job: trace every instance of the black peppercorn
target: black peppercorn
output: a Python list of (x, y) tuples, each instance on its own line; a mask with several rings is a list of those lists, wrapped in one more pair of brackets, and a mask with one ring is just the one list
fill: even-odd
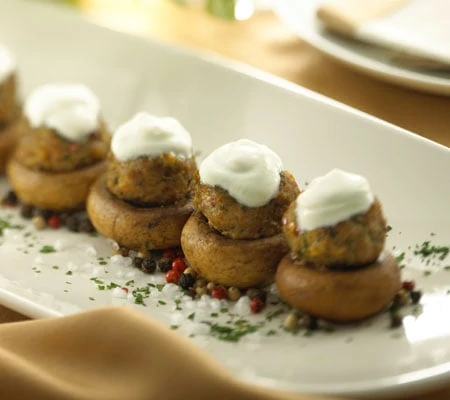
[(34, 207), (30, 205), (24, 204), (21, 207), (20, 212), (21, 216), (26, 219), (30, 219), (33, 217), (33, 213)]
[(68, 218), (70, 218), (71, 215), (69, 213), (65, 212), (64, 212), (60, 214), (59, 215), (59, 216), (61, 224), (65, 225)]
[(9, 190), (3, 198), (2, 200), (2, 204), (5, 206), (15, 206), (18, 204), (18, 200), (17, 196), (15, 192), (11, 190)]
[(143, 262), (143, 258), (141, 257), (135, 257), (133, 260), (133, 265), (137, 268), (141, 268), (142, 262)]
[(79, 222), (78, 218), (74, 215), (73, 215), (66, 217), (65, 223), (68, 229), (73, 232), (78, 232), (79, 230)]
[(166, 257), (163, 257), (159, 259), (158, 263), (158, 267), (161, 272), (165, 273), (172, 269), (172, 261), (171, 259)]
[(195, 282), (195, 278), (190, 274), (181, 274), (178, 281), (178, 285), (182, 288), (186, 290), (194, 286)]
[(402, 324), (402, 316), (397, 313), (392, 313), (391, 316), (391, 328), (397, 328), (401, 326)]
[(304, 315), (300, 320), (300, 326), (301, 326), (307, 330), (311, 331), (316, 330), (317, 330), (318, 326), (318, 320), (316, 317), (308, 315)]
[(89, 219), (85, 218), (84, 218), (79, 221), (79, 230), (80, 232), (91, 233), (95, 231), (95, 229)]
[(141, 270), (146, 273), (154, 273), (156, 269), (157, 264), (155, 260), (148, 258), (144, 258), (141, 264)]
[(42, 217), (47, 220), (49, 218), (53, 215), (53, 212), (48, 210), (37, 208), (36, 207), (33, 211), (33, 216), (38, 216)]
[(411, 300), (413, 304), (418, 304), (422, 296), (422, 292), (418, 290), (413, 290), (415, 291), (411, 291), (410, 294)]

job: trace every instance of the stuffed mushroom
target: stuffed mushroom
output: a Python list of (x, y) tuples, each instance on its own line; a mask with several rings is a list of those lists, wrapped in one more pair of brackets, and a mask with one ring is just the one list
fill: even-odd
[(19, 116), (20, 112), (17, 97), (17, 81), (16, 62), (14, 56), (7, 48), (0, 45), (0, 171), (3, 171), (8, 158), (17, 140), (17, 133), (14, 127), (15, 123)]
[(294, 178), (288, 171), (283, 171), (280, 157), (268, 147), (246, 139), (242, 139), (225, 145), (217, 149), (204, 160), (200, 167), (193, 202), (196, 210), (183, 229), (181, 243), (186, 258), (193, 269), (208, 280), (222, 285), (242, 288), (266, 286), (273, 281), (276, 267), (280, 259), (288, 250), (286, 241), (281, 231), (281, 217), (289, 205), (298, 196), (299, 190)]
[(7, 175), (11, 185), (22, 203), (43, 209), (55, 211), (70, 211), (84, 208), (90, 187), (97, 177), (105, 171), (106, 165), (105, 159), (109, 148), (110, 137), (100, 113), (100, 107), (97, 98), (86, 86), (77, 84), (46, 84), (34, 90), (26, 100), (21, 125), (21, 137), (7, 166)]
[(290, 247), (290, 254), (284, 257), (277, 270), (276, 281), (281, 296), (293, 307), (317, 317), (329, 320), (343, 322), (358, 320), (372, 315), (380, 311), (390, 303), (401, 286), (400, 271), (395, 258), (384, 249), (387, 228), (380, 202), (373, 194), (367, 180), (361, 176), (336, 169), (322, 177), (315, 179), (303, 193), (290, 206), (283, 221), (283, 229)]
[(197, 168), (190, 135), (177, 120), (170, 118), (158, 118), (146, 113), (138, 113), (135, 117), (118, 128), (112, 139), (107, 171), (95, 184), (88, 198), (87, 210), (93, 224), (100, 233), (116, 241), (120, 246), (145, 253), (152, 250), (169, 248), (179, 246), (181, 230), (194, 209), (191, 202), (193, 181)]

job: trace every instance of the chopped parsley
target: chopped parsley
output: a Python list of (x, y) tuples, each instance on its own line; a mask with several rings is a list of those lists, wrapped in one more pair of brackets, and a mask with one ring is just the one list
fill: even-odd
[(56, 252), (56, 250), (53, 246), (49, 245), (45, 245), (38, 251), (41, 253), (52, 253)]
[(53, 267), (52, 265), (52, 269), (57, 270), (59, 269), (59, 266), (58, 265), (54, 265)]
[(91, 301), (95, 301), (95, 298), (90, 296), (89, 299)]
[(4, 229), (22, 229), (25, 227), (22, 225), (12, 225), (9, 221), (0, 218), (0, 236), (2, 236), (4, 232)]
[(261, 326), (249, 324), (248, 322), (236, 324), (239, 321), (236, 321), (235, 326), (225, 326), (207, 321), (202, 322), (210, 326), (210, 334), (214, 337), (220, 340), (232, 342), (237, 342), (244, 336), (248, 334), (256, 332)]
[(414, 252), (415, 255), (420, 255), (422, 258), (433, 257), (437, 256), (439, 260), (443, 261), (447, 257), (450, 252), (450, 246), (439, 246), (433, 245), (428, 241), (424, 241), (420, 246), (416, 244), (416, 248)]
[(66, 275), (70, 275), (69, 276), (73, 275), (73, 272), (70, 270), (66, 272)]
[(189, 314), (187, 318), (188, 319), (193, 321), (195, 317), (195, 312), (194, 312), (190, 314)]

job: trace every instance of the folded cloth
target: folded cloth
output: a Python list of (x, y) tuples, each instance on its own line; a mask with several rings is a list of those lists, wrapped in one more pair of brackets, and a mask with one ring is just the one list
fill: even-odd
[(235, 379), (207, 354), (176, 333), (143, 315), (128, 308), (106, 307), (62, 318), (19, 322), (0, 325), (0, 398), (11, 400), (17, 399), (50, 400), (154, 400), (191, 399), (238, 400), (301, 400), (326, 399), (320, 396), (294, 395), (245, 384)]
[(438, 69), (450, 69), (450, 0), (330, 0), (320, 4), (317, 11), (317, 17), (329, 29), (346, 36), (392, 50), (398, 53), (394, 60), (416, 67)]

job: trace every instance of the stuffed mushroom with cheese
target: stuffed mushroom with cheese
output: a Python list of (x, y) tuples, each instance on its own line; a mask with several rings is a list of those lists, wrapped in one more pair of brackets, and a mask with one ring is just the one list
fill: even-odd
[(92, 223), (100, 233), (116, 241), (121, 247), (146, 253), (152, 250), (169, 248), (179, 246), (181, 230), (194, 209), (191, 202), (193, 178), (197, 168), (190, 135), (178, 121), (172, 118), (160, 118), (141, 112), (118, 128), (112, 139), (107, 171), (94, 185), (88, 199), (87, 210)]
[(242, 139), (225, 145), (212, 152), (202, 163), (198, 173), (193, 202), (196, 210), (184, 227), (181, 238), (181, 245), (186, 258), (193, 269), (207, 280), (223, 285), (241, 288), (266, 286), (272, 282), (278, 262), (288, 251), (287, 243), (282, 233), (281, 222), (282, 215), (298, 194), (299, 190), (294, 178), (289, 172), (283, 170), (280, 157), (268, 147), (246, 139)]
[(10, 154), (14, 147), (17, 140), (17, 133), (14, 127), (16, 121), (20, 113), (17, 97), (17, 83), (16, 62), (12, 53), (5, 47), (0, 44), (0, 173), (4, 168)]
[(290, 254), (284, 257), (280, 263), (276, 276), (276, 282), (282, 298), (293, 307), (316, 317), (339, 322), (348, 322), (362, 319), (377, 313), (387, 306), (401, 287), (400, 270), (395, 258), (384, 249), (387, 228), (380, 202), (373, 194), (367, 180), (361, 176), (336, 169), (324, 176), (313, 180), (306, 190), (291, 204), (285, 215), (283, 222), (283, 229), (290, 248)]
[(86, 86), (77, 84), (46, 84), (34, 90), (26, 100), (21, 123), (21, 137), (11, 158), (7, 165), (8, 180), (22, 203), (42, 209), (54, 211), (70, 211), (84, 208), (86, 199), (91, 185), (106, 168), (105, 160), (109, 147), (110, 138), (100, 113), (100, 106), (97, 98)]

